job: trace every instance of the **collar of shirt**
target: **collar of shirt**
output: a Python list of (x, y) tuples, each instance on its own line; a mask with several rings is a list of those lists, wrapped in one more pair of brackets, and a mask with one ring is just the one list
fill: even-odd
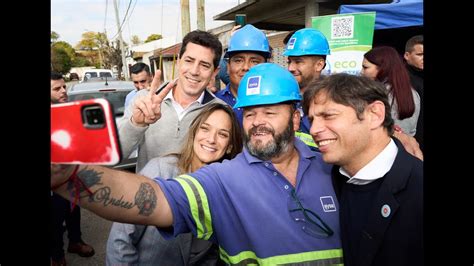
[(234, 106), (236, 102), (236, 98), (232, 93), (230, 89), (230, 82), (224, 89), (216, 93), (216, 96), (221, 99), (225, 101), (228, 104), (232, 106)]
[(179, 120), (181, 120), (187, 112), (192, 105), (196, 103), (201, 104), (204, 98), (205, 93), (205, 89), (198, 98), (194, 101), (184, 108), (175, 100), (173, 94), (173, 90), (169, 90), (171, 91), (165, 96), (164, 100), (170, 100), (174, 108), (178, 115)]
[(225, 88), (222, 93), (232, 97), (235, 99), (235, 98), (231, 91), (230, 86), (230, 82)]
[(373, 159), (366, 165), (361, 169), (352, 177), (341, 167), (339, 171), (341, 174), (349, 178), (347, 182), (348, 183), (356, 185), (365, 185), (370, 183), (378, 179), (383, 177), (391, 168), (395, 160), (396, 156), (398, 152), (398, 149), (392, 138), (388, 145)]

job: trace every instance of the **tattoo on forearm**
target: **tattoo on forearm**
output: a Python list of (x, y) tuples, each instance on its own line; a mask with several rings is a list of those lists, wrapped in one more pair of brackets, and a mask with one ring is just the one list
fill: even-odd
[(74, 182), (68, 182), (68, 190), (73, 192), (75, 195), (75, 190), (78, 188), (82, 198), (87, 197), (89, 198), (89, 202), (100, 203), (104, 206), (108, 206), (110, 205), (127, 209), (130, 209), (137, 205), (140, 215), (148, 216), (152, 214), (157, 204), (157, 197), (155, 191), (151, 185), (147, 183), (142, 183), (139, 188), (135, 196), (135, 202), (125, 201), (122, 196), (119, 198), (115, 198), (111, 197), (111, 187), (107, 186), (104, 186), (98, 189), (90, 195), (88, 194), (83, 195), (87, 187), (89, 190), (92, 186), (104, 184), (101, 181), (103, 172), (99, 172), (93, 169), (89, 169), (85, 168), (77, 173), (77, 175), (82, 182), (84, 186), (79, 186), (75, 187)]
[[(93, 187), (91, 186), (102, 184), (100, 181), (103, 174), (103, 172), (98, 172), (94, 170), (85, 168), (77, 173), (77, 175), (80, 179), (84, 185), (85, 186), (79, 186), (79, 193), (80, 193), (84, 192), (87, 188)], [(68, 184), (68, 190), (75, 189), (74, 186), (74, 182), (70, 181)]]
[(135, 204), (131, 202), (125, 201), (123, 199), (123, 195), (122, 197), (118, 199), (116, 198), (110, 197), (111, 191), (110, 187), (103, 187), (94, 192), (94, 193), (89, 199), (90, 202), (101, 203), (105, 206), (111, 205), (123, 208), (130, 209), (135, 206)]
[(154, 210), (157, 204), (157, 198), (155, 192), (155, 191), (151, 185), (147, 183), (142, 183), (136, 195), (135, 196), (135, 203), (139, 209), (139, 214), (146, 216), (149, 216)]

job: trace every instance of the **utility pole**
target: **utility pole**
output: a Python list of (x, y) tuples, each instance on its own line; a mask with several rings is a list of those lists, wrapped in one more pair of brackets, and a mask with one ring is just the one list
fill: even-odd
[(189, 4), (189, 0), (180, 0), (181, 8), (181, 19), (182, 31), (182, 35), (183, 37), (188, 33), (190, 32), (190, 17)]
[(123, 40), (122, 35), (122, 31), (120, 26), (120, 22), (118, 10), (117, 0), (114, 0), (114, 5), (118, 30), (118, 36), (120, 45), (122, 61), (122, 73), (124, 74), (125, 80), (129, 81), (129, 77), (128, 68), (126, 63), (125, 54), (125, 49)]
[(205, 0), (197, 0), (197, 29), (200, 30), (204, 31), (206, 30), (205, 23)]

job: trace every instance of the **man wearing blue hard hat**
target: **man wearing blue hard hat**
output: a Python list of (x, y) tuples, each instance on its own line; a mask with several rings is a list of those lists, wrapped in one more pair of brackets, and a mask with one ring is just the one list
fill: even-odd
[[(298, 82), (301, 94), (305, 92), (307, 88), (312, 81), (316, 81), (321, 77), (321, 73), (326, 65), (326, 56), (330, 54), (329, 44), (324, 34), (317, 30), (312, 28), (304, 28), (293, 33), (287, 43), (283, 55), (288, 57), (288, 70), (291, 72)], [(297, 107), (301, 114), (300, 128), (295, 134), (313, 150), (318, 151), (317, 146), (310, 134), (310, 129), (311, 125), (307, 116), (304, 112), (300, 103)], [(396, 132), (394, 136), (400, 140), (408, 152), (423, 160), (423, 155), (415, 138), (403, 133)]]
[[(286, 45), (283, 55), (288, 57), (288, 70), (291, 72), (298, 82), (300, 89), (300, 93), (303, 94), (309, 84), (314, 80), (319, 78), (326, 64), (326, 56), (330, 54), (330, 50), (328, 42), (325, 36), (318, 30), (310, 28), (304, 28), (293, 33)], [(301, 114), (301, 122), (300, 129), (296, 133), (298, 137), (314, 150), (316, 150), (317, 146), (314, 142), (309, 133), (310, 127), (310, 123), (307, 117), (302, 110), (301, 106), (299, 104), (298, 108)]]
[(329, 44), (324, 34), (318, 30), (310, 28), (305, 28), (297, 31), (291, 36), (285, 48), (283, 55), (288, 57), (288, 69), (296, 78), (300, 87), (301, 94), (303, 94), (310, 82), (320, 77), (322, 71), (326, 65), (326, 56), (330, 54)]
[[(238, 30), (231, 36), (227, 52), (224, 56), (227, 62), (227, 70), (230, 82), (227, 84), (225, 89), (216, 93), (216, 97), (221, 99), (231, 106), (234, 106), (237, 100), (237, 91), (241, 80), (244, 74), (248, 72), (250, 68), (258, 64), (266, 62), (271, 56), (270, 46), (267, 38), (262, 31), (249, 24)], [(242, 108), (235, 108), (234, 111), (240, 124), (242, 123)]]
[[(204, 166), (195, 172), (182, 175), (174, 179), (155, 178), (154, 182), (145, 177), (100, 166), (80, 166), (76, 175), (93, 195), (81, 197), (81, 205), (107, 219), (139, 224), (148, 224), (156, 226), (162, 235), (169, 238), (190, 231), (199, 238), (219, 244), (220, 258), (227, 264), (249, 264), (266, 265), (287, 264), (324, 265), (343, 264), (339, 220), (339, 206), (330, 178), (331, 166), (323, 162), (321, 154), (312, 151), (293, 134), (299, 126), (300, 117), (295, 105), (302, 100), (296, 79), (285, 69), (273, 63), (262, 63), (251, 68), (243, 77), (239, 86), (236, 107), (243, 108), (244, 150), (233, 159)], [(65, 182), (75, 166), (51, 165), (52, 186)], [(104, 189), (110, 190), (110, 196), (130, 203), (125, 206), (117, 204), (104, 204), (94, 196)], [(66, 198), (77, 186), (59, 185), (55, 192)], [(161, 115), (157, 109), (153, 116)]]

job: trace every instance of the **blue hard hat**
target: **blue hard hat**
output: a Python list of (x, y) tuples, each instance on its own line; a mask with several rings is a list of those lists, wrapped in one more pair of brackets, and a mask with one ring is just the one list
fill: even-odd
[(318, 30), (311, 28), (305, 28), (297, 31), (292, 35), (287, 44), (284, 51), (283, 56), (294, 56), (317, 55), (330, 55), (330, 50), (328, 42), (325, 36)]
[(275, 104), (290, 101), (301, 101), (299, 86), (297, 81), (291, 73), (286, 69), (274, 63), (263, 63), (252, 67), (243, 77), (241, 80), (238, 88), (237, 101), (234, 108), (263, 105)]
[(264, 33), (260, 30), (249, 24), (240, 29), (235, 32), (232, 36), (229, 43), (228, 49), (225, 55), (227, 57), (234, 52), (249, 51), (262, 53), (265, 58), (271, 57), (271, 53), (269, 43), (267, 38)]

